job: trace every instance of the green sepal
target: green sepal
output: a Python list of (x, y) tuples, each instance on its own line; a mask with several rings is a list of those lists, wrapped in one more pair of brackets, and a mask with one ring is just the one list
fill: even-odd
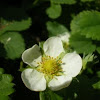
[(57, 94), (52, 91), (48, 89), (47, 89), (44, 91), (40, 92), (39, 97), (40, 95), (40, 100), (63, 100), (63, 98)]

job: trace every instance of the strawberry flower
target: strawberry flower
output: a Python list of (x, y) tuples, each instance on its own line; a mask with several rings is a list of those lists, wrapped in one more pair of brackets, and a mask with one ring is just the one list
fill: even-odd
[(73, 77), (77, 76), (79, 73), (82, 67), (82, 60), (80, 56), (76, 53), (69, 53), (65, 54), (65, 50), (64, 50), (62, 41), (60, 37), (51, 37), (45, 41), (43, 45), (43, 49), (44, 53), (42, 54), (40, 49), (38, 45), (35, 44), (34, 46), (28, 49), (23, 52), (22, 57), (23, 62), (29, 65), (30, 67), (24, 70), (21, 75), (22, 80), (26, 87), (33, 91), (44, 91), (47, 87), (52, 90), (55, 91), (59, 90), (68, 86), (71, 82)]

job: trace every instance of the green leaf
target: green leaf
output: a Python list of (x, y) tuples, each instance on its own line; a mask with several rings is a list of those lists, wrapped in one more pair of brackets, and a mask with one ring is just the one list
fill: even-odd
[(96, 82), (98, 83), (93, 84), (93, 88), (96, 89), (100, 89), (100, 81)]
[(6, 96), (11, 94), (15, 91), (14, 90), (12, 87), (14, 86), (14, 84), (10, 82), (12, 81), (8, 81), (13, 79), (12, 78), (11, 75), (6, 75), (6, 77), (4, 73), (2, 76), (2, 80), (0, 82), (0, 94), (1, 94)]
[(10, 100), (9, 97), (9, 96), (0, 95), (0, 100)]
[(30, 27), (31, 23), (31, 18), (28, 17), (28, 18), (20, 20), (20, 21), (15, 20), (11, 21), (8, 21), (2, 18), (0, 20), (0, 35), (7, 31), (21, 31), (26, 29)]
[(52, 91), (50, 90), (45, 90), (47, 91), (40, 92), (40, 100), (62, 100), (64, 99)]
[(80, 33), (78, 34), (84, 35), (88, 38), (92, 38), (94, 40), (100, 40), (100, 12), (96, 11), (84, 11), (82, 12), (75, 17), (74, 18), (71, 23), (71, 26), (72, 34), (75, 34)]
[(80, 0), (83, 2), (90, 2), (95, 0)]
[(52, 3), (61, 4), (75, 4), (76, 2), (76, 0), (51, 0)]
[(100, 46), (98, 48), (97, 46), (97, 51), (100, 55)]
[[(15, 85), (12, 83), (13, 77), (12, 76), (8, 74), (3, 74), (2, 72), (0, 80), (0, 100), (4, 100), (8, 100), (8, 95), (12, 94), (14, 91), (13, 86)], [(0, 70), (3, 70), (1, 67)], [(3, 99), (1, 99), (1, 98), (2, 98)]]
[(68, 32), (68, 30), (64, 25), (60, 24), (57, 22), (52, 22), (48, 21), (46, 24), (48, 32), (49, 32), (49, 36), (53, 36), (64, 33), (64, 32)]
[(83, 64), (82, 71), (86, 69), (87, 65), (88, 62), (92, 62), (96, 57), (92, 54), (85, 55), (84, 53), (82, 63)]
[(96, 48), (96, 45), (92, 44), (92, 43), (91, 39), (85, 38), (85, 37), (78, 34), (73, 34), (72, 36), (71, 34), (70, 41), (70, 45), (79, 53), (85, 53), (86, 54), (94, 52)]
[(61, 5), (55, 4), (50, 4), (52, 5), (48, 8), (47, 8), (46, 12), (49, 17), (53, 19), (54, 19), (58, 18), (61, 14), (62, 10)]
[(100, 79), (100, 71), (97, 71), (96, 73), (98, 78), (99, 77)]
[(4, 73), (4, 72), (3, 68), (0, 68), (0, 75)]
[(0, 8), (0, 13), (1, 11), (0, 16), (0, 35), (7, 31), (21, 31), (26, 29), (30, 27), (31, 23), (31, 18), (29, 17), (28, 16), (25, 11), (26, 10), (21, 7), (9, 6), (7, 8), (7, 5), (2, 5), (1, 3)]
[(11, 59), (19, 58), (24, 50), (25, 50), (25, 46), (24, 41), (21, 35), (17, 32), (6, 32), (5, 34), (1, 35), (0, 40), (0, 42), (4, 44), (4, 48), (5, 48), (7, 55), (6, 56)]

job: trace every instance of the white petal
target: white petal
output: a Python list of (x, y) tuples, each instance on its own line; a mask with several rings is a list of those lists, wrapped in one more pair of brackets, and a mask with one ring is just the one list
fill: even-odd
[(65, 71), (66, 75), (70, 75), (70, 76), (74, 77), (79, 74), (80, 71), (82, 67), (82, 60), (80, 56), (74, 52), (75, 53), (70, 53), (66, 54), (62, 60), (63, 64), (62, 65), (63, 71)]
[(31, 66), (32, 67), (39, 65), (37, 63), (37, 62), (41, 62), (41, 53), (39, 48), (38, 45), (34, 45), (34, 46), (28, 49), (23, 52), (22, 57), (23, 62)]
[(63, 34), (58, 35), (61, 39), (62, 41), (68, 44), (69, 44), (69, 40), (70, 34), (68, 32), (64, 32)]
[(64, 76), (58, 76), (55, 78), (54, 78), (49, 82), (48, 86), (51, 90), (56, 91), (57, 91), (64, 88), (69, 86), (72, 80), (72, 77), (67, 76), (63, 75)]
[(23, 82), (27, 88), (28, 88), (33, 91), (44, 91), (46, 88), (46, 81), (43, 74), (33, 69), (27, 69), (23, 71), (21, 75), (21, 77), (23, 81)]
[(56, 57), (60, 55), (60, 53), (64, 52), (63, 45), (61, 39), (58, 37), (52, 37), (48, 39), (47, 39), (44, 44), (43, 47), (45, 54), (52, 57)]

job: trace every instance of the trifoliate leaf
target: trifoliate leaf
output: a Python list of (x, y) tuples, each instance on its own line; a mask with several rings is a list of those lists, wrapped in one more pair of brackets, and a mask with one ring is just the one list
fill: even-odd
[(40, 92), (40, 100), (63, 100), (63, 98), (50, 90), (45, 90), (47, 91)]
[(84, 11), (79, 14), (72, 20), (71, 25), (72, 34), (77, 34), (78, 33), (82, 35), (84, 35), (88, 38), (92, 38), (94, 40), (100, 40), (100, 12), (96, 11)]
[(5, 48), (7, 55), (6, 53), (7, 57), (8, 58), (12, 59), (19, 58), (20, 57), (22, 53), (25, 49), (25, 46), (24, 41), (21, 35), (17, 32), (6, 32), (5, 34), (1, 35), (0, 40), (0, 42), (4, 44), (4, 48)]
[(76, 0), (51, 0), (52, 3), (63, 4), (75, 4), (76, 2)]
[(80, 0), (83, 2), (90, 2), (95, 0)]
[(49, 32), (49, 36), (53, 36), (64, 33), (64, 32), (68, 32), (68, 30), (64, 25), (60, 24), (57, 22), (52, 22), (48, 21), (46, 24), (48, 32)]
[(53, 19), (57, 18), (61, 15), (61, 11), (62, 11), (61, 5), (57, 4), (52, 4), (51, 7), (47, 8), (46, 12), (49, 17)]
[(85, 53), (86, 54), (94, 52), (96, 48), (96, 45), (92, 44), (92, 43), (91, 39), (85, 38), (85, 37), (78, 34), (75, 34), (71, 35), (70, 41), (70, 45), (79, 53)]
[[(14, 85), (12, 82), (13, 77), (12, 76), (8, 74), (3, 74), (3, 72), (0, 76), (1, 76), (0, 81), (0, 94), (0, 100), (8, 100), (7, 97), (8, 99), (8, 95), (12, 94), (14, 91), (13, 87)], [(0, 69), (4, 70), (1, 68), (0, 68)], [(1, 99), (1, 98), (5, 98), (3, 99)]]
[(29, 28), (29, 27), (31, 23), (31, 18), (22, 19), (21, 21), (14, 20), (12, 21), (8, 21), (2, 18), (0, 20), (0, 35), (7, 31), (21, 31), (26, 29)]

